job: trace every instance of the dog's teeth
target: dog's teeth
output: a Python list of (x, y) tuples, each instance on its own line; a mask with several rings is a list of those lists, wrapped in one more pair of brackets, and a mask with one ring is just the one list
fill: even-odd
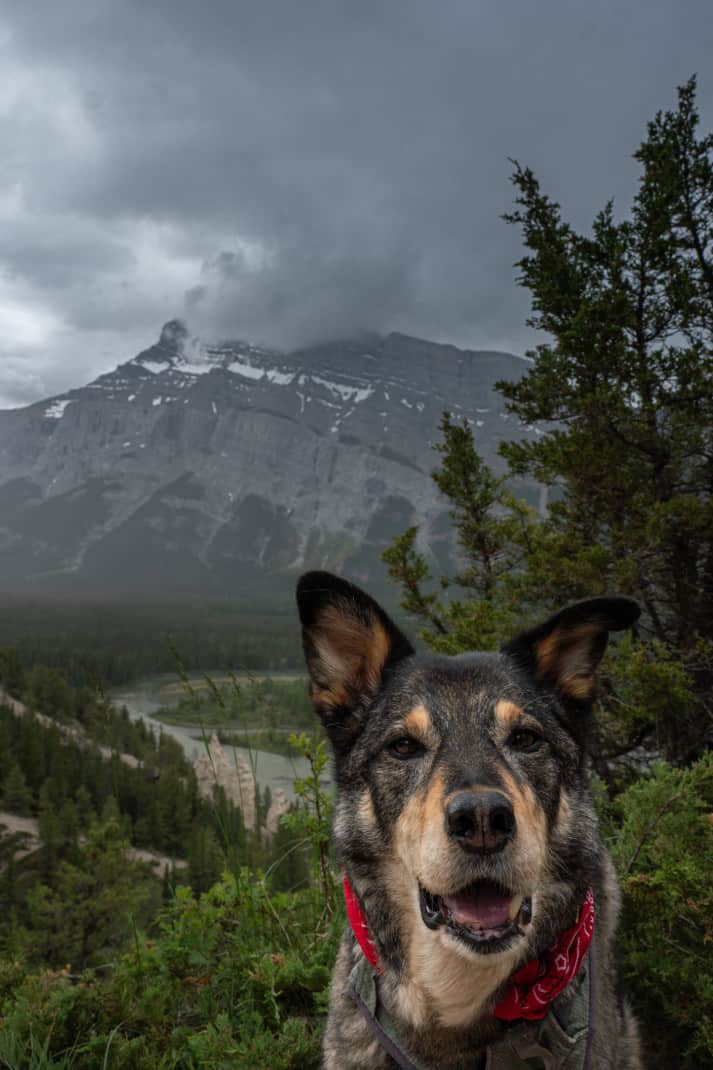
[(523, 895), (516, 895), (511, 901), (509, 911), (509, 920), (514, 921), (518, 916), (523, 899)]

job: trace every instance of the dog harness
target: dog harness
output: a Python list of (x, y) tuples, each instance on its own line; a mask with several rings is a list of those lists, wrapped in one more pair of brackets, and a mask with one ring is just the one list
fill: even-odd
[[(594, 900), (590, 889), (576, 921), (539, 959), (525, 965), (510, 978), (504, 995), (493, 1010), (494, 1016), (513, 1024), (486, 1048), (482, 1070), (588, 1070), (594, 1029), (592, 994), (593, 990), (594, 950), (591, 943), (594, 927)], [(378, 999), (377, 979), (381, 969), (365, 916), (345, 873), (344, 889), (349, 921), (363, 954), (351, 972), (345, 993), (359, 1009), (372, 1033), (400, 1070), (431, 1070), (401, 1047), (394, 1023)], [(567, 997), (560, 998), (567, 987)]]

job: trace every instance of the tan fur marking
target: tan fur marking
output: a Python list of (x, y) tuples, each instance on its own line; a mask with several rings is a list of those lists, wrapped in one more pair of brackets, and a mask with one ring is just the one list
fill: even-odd
[(335, 683), (334, 688), (328, 689), (314, 687), (311, 692), (312, 702), (316, 709), (320, 709), (325, 707), (332, 708), (346, 705), (348, 697), (346, 690)]
[(358, 815), (359, 821), (362, 827), (369, 829), (373, 828), (376, 823), (376, 816), (372, 797), (370, 790), (366, 788), (358, 804)]
[(556, 820), (556, 828), (561, 835), (566, 835), (571, 831), (573, 819), (572, 809), (568, 793), (562, 788), (560, 795), (557, 815)]
[(410, 962), (412, 955), (412, 948), (416, 946), (418, 933), (415, 922), (420, 921), (418, 899), (418, 884), (399, 857), (386, 861), (384, 873), (390, 900), (398, 906), (399, 929), (408, 964), (403, 981), (397, 985), (394, 995), (401, 1011), (409, 1022), (417, 1028), (424, 1026), (428, 1019), (428, 1011), (425, 1001), (425, 992), (421, 987), (419, 978), (413, 977)]
[(391, 641), (385, 629), (377, 619), (373, 617), (369, 644), (365, 666), (368, 686), (374, 688), (379, 685), (383, 668), (388, 657), (391, 645)]
[(384, 665), (388, 657), (391, 641), (386, 630), (376, 617), (372, 616), (368, 626), (336, 605), (329, 605), (325, 609), (313, 634), (313, 639), (318, 661), (318, 675), (323, 686), (314, 688), (312, 695), (314, 706), (334, 707), (347, 705), (351, 694), (372, 690), (378, 687)]
[(537, 664), (537, 674), (540, 679), (546, 679), (557, 685), (564, 693), (575, 699), (583, 699), (591, 697), (595, 684), (595, 676), (591, 662), (592, 639), (603, 631), (601, 625), (590, 622), (571, 630), (556, 629), (536, 644), (535, 653)]
[[(434, 887), (434, 878), (439, 886), (448, 885), (450, 877), (447, 867), (450, 846), (445, 832), (444, 813), (444, 784), (441, 771), (437, 769), (426, 789), (408, 799), (397, 821), (394, 841), (397, 854), (406, 870), (416, 878), (425, 879), (419, 860), (424, 859), (429, 870), (427, 886)], [(438, 868), (439, 859), (443, 861), (444, 872), (436, 876), (433, 871)]]
[(557, 661), (559, 657), (561, 633), (555, 630), (534, 645), (538, 676), (542, 678), (556, 678), (556, 671)]
[(480, 1014), (484, 1005), (495, 991), (512, 972), (520, 949), (500, 954), (490, 959), (474, 960), (472, 952), (457, 945), (444, 934), (442, 929), (433, 933), (435, 940), (423, 940), (420, 931), (409, 949), (409, 991), (405, 991), (401, 1006), (402, 1013), (413, 1012), (413, 997), (420, 992), (424, 992), (425, 1002), (421, 1014), (425, 1016), (434, 1012), (439, 1023), (444, 1027), (463, 1028), (471, 1024)]
[(425, 740), (430, 733), (432, 726), (431, 718), (429, 712), (423, 704), (419, 704), (410, 711), (404, 719), (404, 729), (411, 735), (421, 740)]
[(545, 869), (547, 852), (547, 823), (545, 815), (532, 790), (527, 784), (521, 788), (507, 769), (501, 766), (498, 770), (513, 806), (516, 820), (517, 838), (515, 868), (521, 881), (531, 888), (536, 887), (542, 878)]
[(523, 710), (514, 702), (507, 700), (499, 700), (495, 706), (495, 714), (497, 722), (503, 729), (508, 730), (523, 717)]
[(433, 825), (443, 825), (444, 817), (444, 782), (441, 770), (437, 769), (432, 778), (424, 799), (421, 816), (422, 834), (424, 834), (427, 828)]
[(569, 697), (580, 700), (588, 699), (592, 696), (595, 686), (595, 676), (592, 674), (586, 677), (579, 675), (560, 681), (560, 687)]

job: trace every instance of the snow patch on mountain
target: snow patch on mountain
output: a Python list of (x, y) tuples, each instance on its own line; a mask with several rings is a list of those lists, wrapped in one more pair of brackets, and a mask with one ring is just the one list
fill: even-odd
[(147, 360), (139, 360), (137, 357), (137, 363), (154, 375), (158, 375), (170, 368), (172, 364), (168, 361), (158, 362)]
[(181, 361), (178, 367), (183, 374), (191, 376), (200, 376), (208, 373), (215, 369), (215, 364), (206, 362), (185, 361)]
[(265, 369), (261, 368), (256, 368), (251, 365), (234, 359), (228, 366), (228, 370), (231, 372), (253, 380), (259, 380), (264, 378), (265, 374)]
[(61, 399), (54, 402), (47, 407), (44, 412), (45, 418), (55, 419), (58, 420), (62, 418), (66, 409), (71, 403), (73, 399)]
[(281, 372), (275, 369), (268, 369), (265, 373), (269, 381), (277, 385), (290, 385), (293, 381), (296, 374), (295, 372), (287, 373)]
[(359, 403), (364, 401), (374, 393), (374, 386), (361, 387), (353, 386), (342, 383), (338, 383), (313, 375), (311, 377), (312, 381), (327, 388), (333, 396), (341, 398), (342, 401), (351, 401)]

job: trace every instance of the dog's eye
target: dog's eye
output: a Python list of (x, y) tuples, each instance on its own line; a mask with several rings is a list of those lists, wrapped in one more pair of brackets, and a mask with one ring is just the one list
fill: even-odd
[(534, 730), (522, 728), (523, 729), (516, 729), (511, 735), (508, 742), (510, 747), (517, 750), (526, 751), (533, 751), (543, 742), (542, 737)]
[(399, 737), (388, 744), (387, 749), (394, 756), (400, 759), (407, 759), (416, 757), (423, 753), (424, 749), (423, 744), (413, 738), (407, 737)]

